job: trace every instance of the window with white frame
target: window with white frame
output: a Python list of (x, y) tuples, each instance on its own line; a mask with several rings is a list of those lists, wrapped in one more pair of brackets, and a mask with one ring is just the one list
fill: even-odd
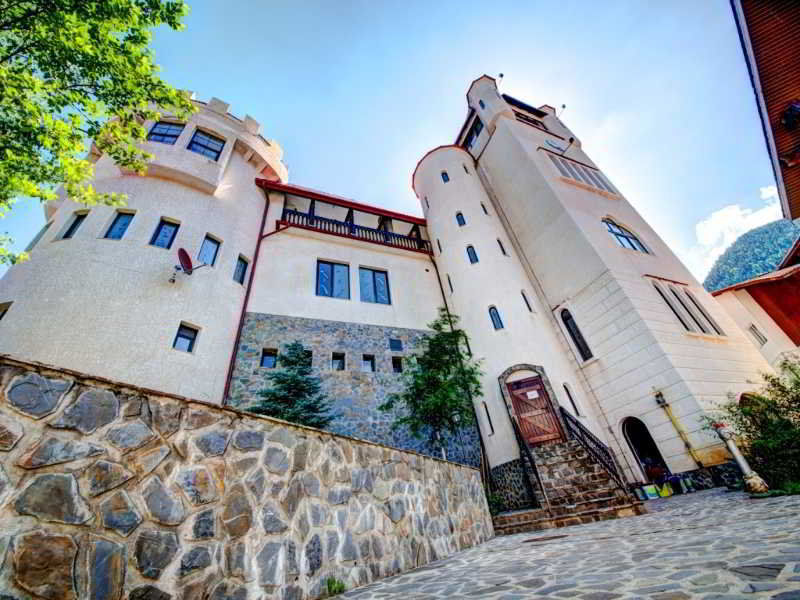
[(667, 281), (651, 279), (651, 283), (656, 291), (686, 331), (718, 336), (725, 336), (724, 332), (713, 318), (686, 285)]
[(605, 192), (607, 192), (617, 195), (617, 191), (600, 171), (559, 155), (550, 152), (546, 152), (548, 157), (562, 176)]

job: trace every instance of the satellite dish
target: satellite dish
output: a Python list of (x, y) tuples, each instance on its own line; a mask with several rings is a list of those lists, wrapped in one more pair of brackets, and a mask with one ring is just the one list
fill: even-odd
[(181, 248), (178, 251), (178, 257), (180, 264), (181, 268), (186, 275), (191, 275), (193, 271), (193, 266), (192, 261), (188, 253), (185, 249)]

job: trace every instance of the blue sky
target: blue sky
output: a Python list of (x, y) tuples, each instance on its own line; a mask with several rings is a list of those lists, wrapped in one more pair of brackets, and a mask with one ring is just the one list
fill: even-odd
[[(216, 96), (230, 103), (234, 115), (250, 114), (262, 123), (263, 133), (283, 145), (291, 182), (403, 212), (421, 214), (409, 182), (417, 161), (429, 148), (452, 142), (466, 114), (465, 93), (470, 81), (482, 74), (505, 74), (500, 90), (535, 105), (566, 106), (561, 118), (580, 137), (587, 152), (701, 279), (721, 251), (744, 231), (780, 217), (773, 178), (728, 0), (655, 2), (646, 0), (485, 2), (400, 0), (292, 2), (193, 0), (185, 31), (158, 30), (154, 40), (157, 61), (170, 84), (195, 91), (200, 100)], [(41, 207), (24, 200), (1, 225), (23, 248), (43, 223)]]

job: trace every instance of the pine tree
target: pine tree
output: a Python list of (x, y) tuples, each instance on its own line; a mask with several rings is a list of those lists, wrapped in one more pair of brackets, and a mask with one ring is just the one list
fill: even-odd
[(252, 412), (311, 427), (324, 428), (335, 418), (329, 402), (321, 391), (320, 377), (312, 376), (311, 353), (304, 348), (301, 342), (295, 341), (285, 347), (278, 357), (278, 368), (266, 376), (272, 386), (259, 391), (260, 400), (249, 409)]
[(433, 331), (423, 338), (421, 351), (418, 355), (410, 357), (404, 373), (404, 390), (389, 397), (387, 401), (379, 406), (379, 410), (396, 412), (393, 428), (406, 427), (413, 437), (421, 438), (427, 435), (432, 443), (440, 449), (445, 457), (444, 441), (446, 435), (457, 435), (460, 429), (475, 422), (475, 416), (472, 398), (480, 396), (482, 372), (478, 361), (465, 351), (468, 341), (466, 333), (457, 327), (458, 317), (449, 313), (444, 307), (440, 307), (438, 318), (427, 326)]

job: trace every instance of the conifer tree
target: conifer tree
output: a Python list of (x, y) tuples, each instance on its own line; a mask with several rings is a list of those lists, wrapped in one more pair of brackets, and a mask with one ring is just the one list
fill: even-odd
[(266, 376), (272, 386), (259, 391), (260, 400), (250, 408), (251, 412), (268, 416), (303, 425), (319, 428), (324, 428), (335, 418), (329, 402), (321, 391), (321, 383), (320, 378), (312, 375), (311, 353), (304, 348), (301, 342), (293, 341), (278, 356), (278, 368)]
[(440, 448), (445, 458), (445, 435), (458, 435), (459, 430), (475, 422), (475, 416), (472, 398), (481, 395), (481, 375), (480, 362), (467, 353), (468, 341), (466, 333), (457, 327), (459, 317), (449, 313), (445, 307), (440, 307), (437, 319), (428, 325), (432, 333), (423, 337), (421, 352), (409, 358), (407, 367), (404, 372), (404, 390), (389, 397), (387, 401), (379, 406), (379, 410), (396, 412), (393, 428), (406, 427), (413, 437), (421, 438), (428, 436), (432, 444)]

